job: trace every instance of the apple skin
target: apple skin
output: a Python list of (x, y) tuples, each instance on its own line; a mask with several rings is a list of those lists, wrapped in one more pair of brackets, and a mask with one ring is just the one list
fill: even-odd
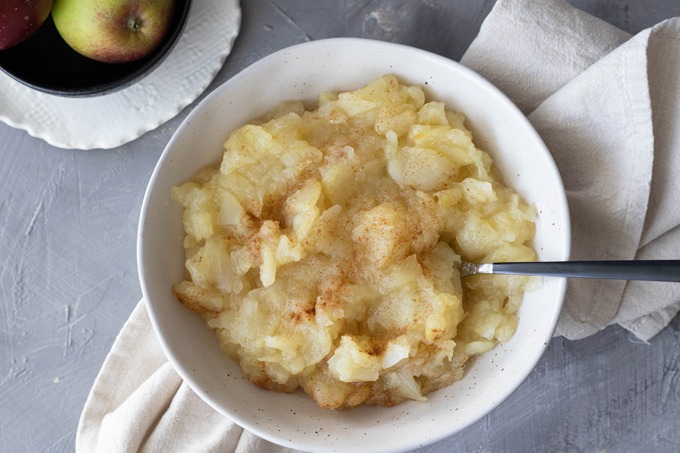
[(175, 6), (175, 0), (55, 0), (52, 10), (52, 16), (58, 32), (68, 45), (83, 56), (106, 63), (124, 63), (138, 60), (150, 54), (158, 47), (169, 30)]
[(54, 0), (0, 0), (0, 51), (15, 46), (34, 34), (46, 20), (49, 15)]

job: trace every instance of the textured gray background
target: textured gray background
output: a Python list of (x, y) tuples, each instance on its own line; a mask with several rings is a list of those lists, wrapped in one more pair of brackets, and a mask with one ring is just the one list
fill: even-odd
[[(22, 131), (0, 123), (0, 451), (73, 451), (78, 418), (90, 387), (115, 336), (140, 297), (135, 258), (136, 227), (145, 185), (168, 139), (192, 106), (174, 119), (137, 140), (114, 150), (80, 151), (56, 149)], [(577, 343), (556, 338), (528, 380), (498, 409), (462, 433), (418, 451), (425, 452), (465, 451), (476, 452), (579, 451), (680, 452), (680, 318), (646, 345), (616, 326)], [(308, 1), (243, 0), (243, 26), (232, 53), (208, 92), (254, 61), (278, 49), (307, 40), (339, 36), (358, 36), (398, 42), (421, 48), (458, 60), (494, 4), (494, 0)], [(571, 0), (573, 4), (629, 32), (635, 33), (668, 17), (680, 16), (680, 0)], [(10, 95), (0, 92), (0, 101)]]

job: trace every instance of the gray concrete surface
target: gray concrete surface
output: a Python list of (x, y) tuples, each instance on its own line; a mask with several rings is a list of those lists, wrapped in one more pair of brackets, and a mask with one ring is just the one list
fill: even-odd
[[(135, 261), (136, 226), (146, 183), (168, 139), (192, 107), (188, 107), (179, 116), (135, 141), (113, 150), (77, 151), (56, 149), (22, 131), (0, 123), (0, 452), (72, 452), (79, 415), (91, 385), (114, 338), (141, 295)], [(642, 344), (621, 328), (609, 328), (593, 337), (574, 342), (556, 338), (528, 380), (493, 413), (459, 434), (418, 451), (425, 452), (527, 452), (531, 451), (618, 452), (680, 452), (680, 318), (676, 320), (648, 344)], [(302, 41), (339, 36), (357, 36), (404, 43), (459, 60), (495, 1), (459, 0), (331, 1), (242, 0), (243, 18), (241, 33), (228, 60), (207, 92), (251, 63), (276, 50)], [(680, 0), (572, 0), (573, 4), (629, 32), (635, 33), (668, 17), (680, 16)], [(379, 22), (371, 12), (379, 8), (393, 10), (389, 21)]]

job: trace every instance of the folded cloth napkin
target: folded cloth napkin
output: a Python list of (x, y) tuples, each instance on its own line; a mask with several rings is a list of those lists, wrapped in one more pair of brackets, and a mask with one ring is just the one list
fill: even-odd
[[(484, 76), (506, 93), (528, 116), (552, 153), (564, 181), (572, 219), (572, 260), (604, 259), (680, 259), (680, 185), (674, 180), (680, 169), (680, 18), (667, 20), (633, 37), (571, 6), (564, 0), (544, 1), (515, 0), (497, 2), (461, 62)], [(556, 333), (572, 339), (588, 336), (613, 323), (618, 323), (645, 341), (657, 334), (680, 311), (680, 285), (673, 283), (630, 282), (610, 280), (571, 280), (568, 284), (566, 301)]]
[(275, 445), (246, 431), (211, 408), (199, 398), (177, 374), (166, 359), (152, 329), (144, 302), (140, 301), (123, 327), (106, 359), (89, 395), (80, 419), (76, 440), (76, 452), (84, 453), (157, 452), (191, 452), (280, 453), (292, 451)]
[[(573, 221), (573, 259), (672, 259), (680, 256), (680, 184), (674, 184), (673, 175), (680, 173), (680, 19), (668, 20), (633, 37), (568, 5), (565, 1), (498, 0), (462, 61), (501, 88), (528, 116), (549, 147), (562, 174), (568, 194)], [(140, 302), (119, 334), (95, 382), (81, 415), (76, 442), (77, 452), (163, 451), (278, 452), (290, 451), (253, 436), (205, 405), (171, 369), (154, 335), (144, 304)], [(570, 281), (565, 308), (557, 332), (569, 338), (583, 338), (613, 323), (620, 324), (645, 341), (660, 331), (680, 309), (680, 284), (603, 281)]]

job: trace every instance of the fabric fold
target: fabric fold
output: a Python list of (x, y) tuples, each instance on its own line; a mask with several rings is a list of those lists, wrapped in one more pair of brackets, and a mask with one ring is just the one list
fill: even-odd
[(181, 453), (189, 451), (250, 453), (258, 452), (281, 453), (293, 451), (275, 445), (248, 432), (211, 408), (196, 395), (174, 370), (167, 360), (153, 331), (144, 302), (140, 300), (116, 339), (95, 381), (80, 418), (76, 439), (76, 452), (88, 453), (149, 452)]
[(594, 63), (629, 39), (631, 35), (605, 22), (571, 6), (564, 0), (533, 1), (529, 0), (499, 0), (495, 5), (480, 28), (480, 32), (461, 59), (461, 63), (473, 69), (500, 89), (527, 115), (537, 108), (540, 103)]
[[(648, 204), (654, 154), (651, 108), (646, 73), (646, 37), (644, 33), (630, 40), (576, 77), (542, 103), (528, 117), (552, 153), (562, 176), (570, 206), (572, 229), (572, 260), (630, 260), (635, 258), (641, 236)], [(556, 334), (572, 338), (582, 338), (600, 330), (610, 323), (617, 313), (626, 284), (619, 280), (571, 280), (568, 285), (565, 303)]]
[[(461, 62), (496, 84), (524, 111), (547, 145), (561, 173), (567, 192), (572, 220), (572, 260), (639, 259), (677, 259), (680, 255), (680, 242), (665, 234), (680, 224), (680, 189), (671, 176), (680, 170), (680, 85), (678, 81), (680, 53), (680, 19), (670, 19), (633, 37), (574, 8), (562, 0), (543, 2), (518, 0), (498, 2)], [(576, 279), (569, 281), (566, 301), (556, 334), (575, 339), (586, 337), (613, 323), (619, 323), (645, 342), (657, 334), (673, 317), (680, 299), (672, 284)], [(645, 245), (661, 235), (665, 238), (654, 254), (641, 252)], [(645, 313), (646, 319), (630, 319), (633, 313)]]

